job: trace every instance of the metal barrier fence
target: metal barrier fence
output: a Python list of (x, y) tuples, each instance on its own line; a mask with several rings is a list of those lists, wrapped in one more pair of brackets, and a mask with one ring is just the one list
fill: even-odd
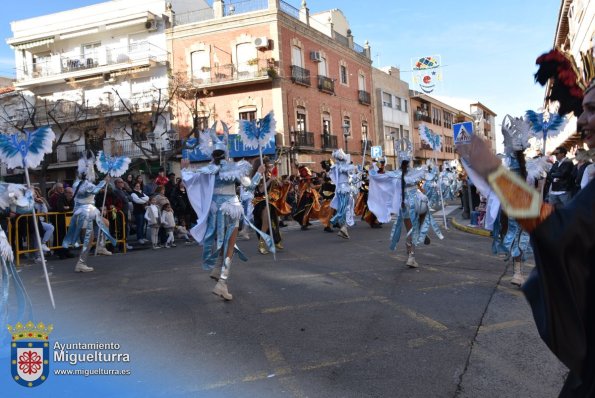
[[(9, 219), (7, 235), (10, 243), (13, 248), (16, 259), (16, 265), (20, 266), (20, 256), (27, 253), (33, 253), (38, 251), (33, 224), (33, 214), (24, 214), (18, 216), (13, 223)], [(54, 227), (53, 235), (51, 240), (52, 244), (47, 246), (51, 250), (62, 249), (61, 241), (64, 237), (70, 224), (73, 213), (47, 212), (49, 213), (37, 213), (36, 216)], [(115, 219), (111, 217), (108, 210), (107, 218), (113, 228), (109, 229), (114, 231), (114, 237), (118, 244), (122, 244), (123, 252), (126, 253), (126, 219), (123, 211), (117, 211)], [(40, 234), (43, 238), (43, 229), (40, 228)]]

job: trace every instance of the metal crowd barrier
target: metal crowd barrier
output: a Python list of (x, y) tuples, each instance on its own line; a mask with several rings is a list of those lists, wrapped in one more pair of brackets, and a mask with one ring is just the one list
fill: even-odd
[[(8, 220), (8, 227), (7, 236), (16, 256), (16, 265), (20, 266), (20, 256), (27, 253), (33, 253), (38, 251), (34, 228), (32, 222), (33, 214), (23, 214), (17, 216), (13, 224), (12, 220)], [(47, 213), (37, 213), (37, 218), (43, 218), (43, 221), (54, 226), (53, 236), (48, 243), (48, 248), (53, 251), (62, 248), (60, 238), (65, 236), (72, 217), (73, 212), (60, 213), (62, 212), (49, 212)], [(122, 245), (124, 254), (127, 250), (126, 237), (126, 219), (123, 211), (117, 211), (115, 220), (113, 219), (108, 211), (106, 218), (110, 223), (114, 222), (114, 233), (117, 243)], [(58, 222), (60, 217), (64, 217), (64, 223)], [(40, 234), (42, 238), (44, 234), (43, 229), (40, 229)], [(94, 234), (94, 243), (96, 243), (97, 234)], [(62, 233), (60, 233), (60, 228), (63, 228)]]

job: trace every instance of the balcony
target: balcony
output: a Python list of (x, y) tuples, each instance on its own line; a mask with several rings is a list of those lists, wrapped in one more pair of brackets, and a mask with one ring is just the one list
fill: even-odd
[(336, 149), (338, 148), (337, 141), (337, 136), (332, 135), (328, 134), (321, 134), (322, 148), (325, 149)]
[(301, 132), (296, 132), (296, 140), (295, 145), (298, 147), (314, 147), (314, 133), (310, 132), (303, 132), (299, 131)]
[(414, 115), (414, 121), (421, 121), (429, 123), (432, 123), (432, 118), (429, 116), (423, 113), (419, 112), (415, 112)]
[(335, 92), (334, 85), (334, 81), (331, 79), (325, 76), (318, 75), (318, 87), (319, 91), (330, 94), (334, 94)]
[(291, 65), (291, 76), (292, 82), (298, 84), (310, 87), (311, 86), (310, 71), (307, 69), (305, 69), (295, 65)]
[(371, 103), (371, 96), (369, 92), (361, 90), (359, 90), (358, 93), (358, 100), (360, 104), (366, 105), (370, 105)]
[(91, 77), (102, 78), (107, 74), (124, 70), (148, 67), (158, 63), (164, 63), (167, 59), (167, 52), (154, 46), (147, 42), (142, 42), (137, 44), (119, 48), (101, 47), (82, 55), (52, 55), (34, 63), (30, 69), (17, 74), (16, 87), (27, 87), (42, 84), (51, 84), (68, 80), (77, 80)]
[(219, 86), (224, 86), (228, 87), (269, 82), (276, 76), (277, 72), (274, 66), (269, 60), (264, 59), (260, 59), (238, 64), (232, 64), (216, 65), (213, 67), (205, 66), (194, 72), (192, 80), (194, 86), (198, 88), (207, 88)]

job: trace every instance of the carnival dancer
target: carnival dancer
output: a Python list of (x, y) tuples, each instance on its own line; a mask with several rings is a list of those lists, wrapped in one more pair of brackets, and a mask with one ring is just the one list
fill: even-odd
[(389, 222), (393, 213), (397, 216), (396, 220), (391, 231), (391, 238), (390, 249), (394, 251), (400, 239), (402, 227), (404, 223), (407, 233), (406, 248), (408, 257), (405, 264), (413, 269), (419, 266), (415, 259), (415, 246), (418, 242), (420, 214), (425, 214), (427, 210), (427, 198), (418, 188), (417, 184), (424, 177), (425, 169), (411, 169), (409, 165), (412, 161), (413, 145), (408, 139), (400, 139), (395, 141), (395, 150), (398, 155), (398, 162), (401, 170), (389, 171), (379, 175), (375, 169), (370, 172), (370, 186), (368, 204), (371, 211), (377, 216), (379, 221), (383, 223)]
[(307, 230), (310, 224), (311, 214), (315, 214), (320, 211), (320, 203), (318, 191), (321, 186), (314, 184), (312, 171), (307, 167), (302, 165), (298, 167), (299, 176), (300, 178), (297, 190), (297, 203), (296, 210), (293, 215), (294, 220), (298, 222), (301, 226), (301, 230)]
[[(104, 236), (111, 241), (112, 245), (116, 246), (116, 241), (109, 232), (109, 228), (100, 211), (95, 206), (95, 197), (101, 190), (106, 188), (106, 185), (110, 178), (109, 174), (99, 183), (95, 185), (95, 172), (94, 167), (95, 161), (95, 157), (92, 151), (87, 151), (81, 155), (81, 157), (78, 162), (78, 179), (73, 183), (74, 195), (74, 204), (73, 215), (66, 234), (62, 243), (63, 248), (68, 248), (72, 246), (78, 247), (81, 233), (84, 230), (84, 237), (83, 246), (78, 260), (74, 270), (76, 272), (91, 272), (95, 269), (87, 265), (87, 260), (93, 240), (95, 223)], [(99, 239), (96, 245), (99, 245), (98, 254), (112, 254), (105, 249), (105, 240)]]
[[(202, 153), (212, 157), (211, 164), (197, 169), (189, 169), (189, 160), (182, 159), (182, 178), (187, 189), (190, 202), (198, 216), (197, 225), (191, 229), (191, 233), (198, 243), (203, 246), (202, 268), (211, 272), (209, 276), (217, 281), (212, 293), (228, 301), (232, 300), (233, 296), (229, 293), (227, 283), (229, 277), (234, 251), (238, 251), (238, 255), (243, 261), (247, 260), (235, 245), (238, 229), (239, 221), (244, 215), (242, 206), (236, 193), (235, 185), (237, 181), (246, 187), (252, 183), (248, 177), (252, 168), (249, 162), (243, 160), (235, 162), (227, 158), (227, 143), (228, 131), (227, 126), (223, 124), (226, 133), (221, 141), (215, 133), (215, 125), (201, 134), (200, 139), (200, 149)], [(221, 266), (216, 266), (216, 261), (221, 256)], [(247, 219), (243, 220), (248, 223)]]
[[(361, 220), (365, 221), (369, 224), (371, 228), (382, 228), (382, 226), (375, 215), (369, 209), (367, 202), (368, 202), (369, 186), (369, 178), (368, 176), (370, 168), (368, 163), (364, 168), (361, 183), (356, 201), (355, 200), (354, 214), (361, 217)], [(385, 171), (384, 167), (387, 160), (383, 157), (378, 160), (377, 165), (377, 174), (383, 174)]]
[[(283, 181), (278, 177), (273, 176), (272, 172), (274, 165), (267, 156), (263, 158), (264, 165), (260, 165), (260, 161), (257, 159), (254, 164), (259, 166), (259, 170), (253, 175), (260, 174), (264, 174), (265, 178), (258, 178), (254, 188), (253, 211), (255, 226), (264, 234), (269, 235), (269, 228), (271, 228), (276, 249), (283, 250), (282, 239), (279, 223), (279, 216), (283, 216), (291, 214), (291, 208), (286, 200), (289, 190), (291, 186), (289, 181)], [(269, 254), (266, 243), (263, 239), (259, 239), (258, 251), (262, 254)], [(268, 201), (270, 208), (270, 219), (266, 214), (266, 205), (264, 184), (267, 184)], [(269, 219), (271, 224), (269, 226)]]
[(333, 231), (330, 220), (334, 213), (334, 209), (331, 208), (331, 203), (335, 195), (336, 188), (331, 179), (326, 173), (330, 173), (331, 163), (328, 161), (322, 161), (321, 165), (325, 173), (322, 184), (319, 191), (321, 200), (320, 205), (320, 209), (317, 216), (319, 220), (324, 227), (324, 231), (332, 233)]
[[(423, 214), (420, 215), (420, 226), (418, 239), (416, 244), (418, 245), (422, 243), (426, 244), (430, 244), (430, 240), (427, 234), (431, 228), (440, 240), (445, 239), (436, 220), (432, 213), (433, 209), (440, 206), (440, 193), (438, 187), (438, 175), (437, 170), (432, 161), (430, 160), (426, 162), (427, 170), (424, 176), (423, 189), (424, 193), (427, 198), (427, 211)], [(424, 201), (424, 197), (418, 194), (418, 201)]]
[(347, 226), (352, 226), (354, 223), (354, 188), (352, 178), (357, 174), (356, 167), (351, 163), (350, 156), (341, 149), (333, 151), (332, 156), (334, 163), (331, 167), (329, 175), (336, 188), (334, 197), (331, 203), (331, 208), (335, 209), (336, 213), (330, 220), (331, 224), (339, 226), (338, 236), (346, 239), (350, 238), (348, 233)]

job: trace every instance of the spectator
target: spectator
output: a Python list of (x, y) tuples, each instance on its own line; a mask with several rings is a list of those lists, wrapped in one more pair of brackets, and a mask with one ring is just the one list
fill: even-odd
[(184, 222), (184, 225), (189, 225), (191, 221), (190, 215), (193, 210), (190, 204), (186, 189), (183, 182), (179, 181), (176, 185), (171, 195), (170, 200), (174, 213), (175, 218), (178, 220), (178, 223)]
[[(125, 237), (128, 238), (130, 231), (131, 209), (130, 197), (129, 196), (125, 189), (126, 182), (120, 178), (116, 178), (114, 181), (114, 191), (113, 189), (114, 196), (116, 196), (118, 200), (117, 202), (121, 204), (121, 208), (117, 209), (123, 212), (126, 228), (126, 232)], [(118, 223), (118, 233), (121, 237), (123, 231), (121, 222)], [(134, 248), (126, 242), (126, 247), (129, 251)]]
[(131, 197), (133, 205), (133, 209), (132, 213), (135, 220), (136, 230), (137, 239), (140, 244), (144, 244), (148, 242), (145, 238), (145, 208), (149, 201), (149, 197), (142, 192), (141, 184), (137, 182), (134, 187)]
[[(66, 222), (66, 213), (72, 212), (74, 207), (74, 192), (72, 187), (64, 188), (64, 192), (58, 197), (56, 205), (55, 211), (59, 213), (56, 217), (56, 225), (55, 223), (57, 241), (61, 244), (67, 231)], [(60, 259), (71, 258), (75, 257), (70, 252), (68, 248), (61, 248), (55, 251)]]
[(577, 164), (574, 170), (574, 185), (573, 196), (580, 191), (581, 187), (581, 182), (585, 173), (585, 170), (591, 165), (591, 161), (590, 161), (588, 152), (584, 149), (581, 148), (577, 150), (576, 155)]
[(160, 220), (159, 209), (155, 203), (155, 197), (151, 197), (149, 203), (149, 204), (146, 208), (145, 215), (144, 217), (147, 222), (148, 227), (150, 228), (151, 236), (152, 247), (154, 250), (162, 248), (159, 244), (159, 239), (158, 235), (160, 226)]
[(554, 206), (557, 207), (565, 206), (570, 200), (573, 187), (572, 177), (574, 165), (571, 160), (566, 157), (567, 151), (565, 147), (557, 147), (553, 154), (556, 156), (556, 161), (550, 170), (547, 177), (550, 184), (551, 184), (548, 196), (548, 202)]
[(125, 178), (125, 180), (126, 184), (130, 187), (131, 190), (134, 185), (135, 179), (135, 178), (132, 174), (128, 174)]
[[(46, 221), (46, 216), (38, 216), (38, 221), (41, 226), (40, 230), (42, 249), (45, 252), (50, 252), (48, 245), (53, 236), (54, 226)], [(48, 213), (48, 205), (43, 197), (39, 188), (35, 187), (34, 190), (34, 205), (36, 214), (43, 214)]]
[(164, 186), (168, 183), (169, 179), (166, 177), (164, 168), (163, 167), (159, 169), (158, 175), (155, 179), (155, 184), (158, 186)]
[(149, 177), (149, 182), (143, 186), (143, 191), (147, 196), (151, 197), (155, 192), (156, 186), (155, 181), (155, 177), (152, 173)]
[[(155, 203), (158, 208), (160, 215), (165, 204), (170, 205), (169, 199), (164, 195), (165, 189), (164, 185), (158, 185), (156, 188), (155, 193), (152, 197), (155, 199)], [(167, 236), (164, 229), (160, 227), (159, 232), (159, 240), (160, 244), (164, 245), (167, 239)]]
[(171, 196), (176, 187), (176, 178), (175, 173), (169, 173), (168, 176), (168, 181), (165, 185), (165, 196), (171, 200)]
[[(136, 183), (140, 184), (141, 190), (145, 191), (144, 190), (144, 185), (145, 185), (143, 180), (143, 176), (142, 175), (138, 175), (135, 180), (135, 184)], [(133, 187), (134, 183), (133, 185), (130, 187)]]
[(59, 197), (64, 194), (64, 185), (61, 183), (56, 183), (53, 187), (48, 201), (49, 209), (53, 211), (56, 211), (57, 207), (57, 202)]
[(162, 227), (167, 235), (167, 239), (165, 243), (165, 248), (176, 247), (174, 240), (174, 233), (175, 223), (173, 210), (170, 204), (167, 203), (163, 206), (160, 219)]

